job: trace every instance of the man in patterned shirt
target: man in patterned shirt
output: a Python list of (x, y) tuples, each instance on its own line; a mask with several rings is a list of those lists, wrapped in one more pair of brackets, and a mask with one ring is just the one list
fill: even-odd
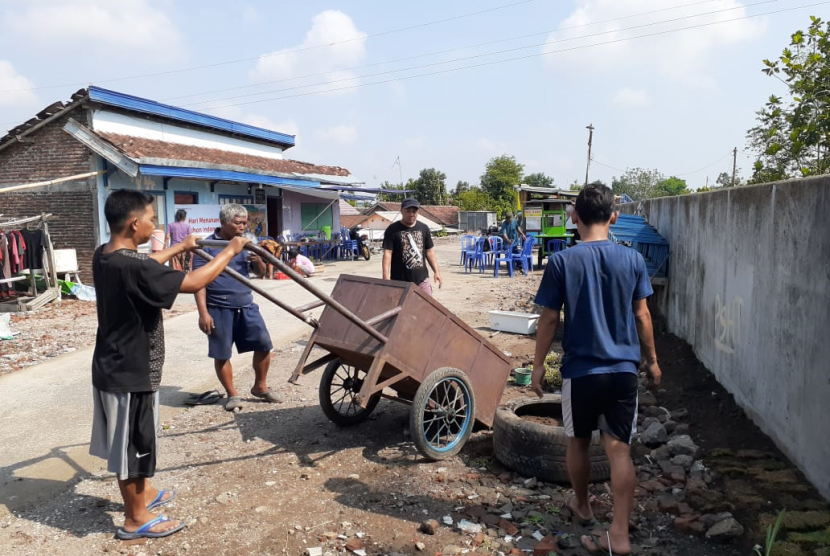
[(382, 268), (383, 279), (405, 281), (415, 283), (428, 295), (434, 295), (426, 263), (432, 268), (435, 280), (440, 290), (442, 280), (433, 248), (433, 241), (428, 227), (422, 222), (417, 222), (417, 216), (420, 205), (417, 199), (410, 198), (403, 201), (401, 207), (401, 220), (390, 225), (384, 232)]
[(196, 248), (196, 237), (190, 236), (175, 246), (148, 256), (138, 252), (138, 246), (149, 241), (157, 223), (151, 196), (136, 190), (119, 190), (111, 193), (103, 209), (111, 232), (110, 241), (96, 250), (93, 260), (93, 276), (96, 288), (98, 325), (92, 370), (94, 412), (90, 453), (107, 460), (107, 469), (117, 475), (119, 488), (124, 501), (125, 523), (116, 532), (116, 537), (123, 540), (171, 535), (185, 527), (180, 521), (151, 513), (153, 509), (172, 501), (176, 495), (175, 491), (158, 490), (148, 483), (156, 468), (159, 391), (165, 352), (161, 309), (171, 307), (179, 292), (195, 293), (214, 280), (249, 240), (237, 237), (211, 262), (188, 275), (163, 265), (174, 256)]

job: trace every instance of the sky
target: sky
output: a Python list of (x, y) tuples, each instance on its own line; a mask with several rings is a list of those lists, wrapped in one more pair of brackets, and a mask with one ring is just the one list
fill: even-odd
[(777, 59), (794, 31), (808, 27), (810, 15), (830, 17), (830, 2), (819, 0), (426, 0), (411, 2), (365, 0), (220, 2), (211, 0), (0, 0), (0, 131), (14, 127), (56, 100), (67, 101), (72, 93), (90, 84), (294, 135), (297, 143), (284, 157), (349, 169), (354, 177), (370, 186), (416, 178), (422, 168), (435, 168), (445, 173), (450, 190), (461, 180), (477, 185), (488, 159), (505, 154), (515, 156), (528, 173), (545, 172), (561, 187), (585, 180), (589, 123), (594, 126), (590, 179), (609, 182), (629, 167), (642, 167), (681, 177), (696, 189), (732, 170), (732, 149), (737, 146), (739, 174), (748, 177), (753, 159), (744, 138), (769, 94), (785, 94), (785, 85), (761, 72), (763, 58)]

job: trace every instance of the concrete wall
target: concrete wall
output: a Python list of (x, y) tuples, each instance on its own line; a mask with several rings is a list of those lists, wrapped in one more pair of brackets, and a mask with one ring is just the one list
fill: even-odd
[[(671, 244), (668, 286), (657, 286), (653, 302), (666, 319), (670, 331), (690, 343), (699, 358), (766, 434), (795, 462), (826, 498), (830, 498), (830, 176), (646, 201), (640, 205), (641, 212)], [(636, 212), (638, 204), (623, 205), (623, 212)]]

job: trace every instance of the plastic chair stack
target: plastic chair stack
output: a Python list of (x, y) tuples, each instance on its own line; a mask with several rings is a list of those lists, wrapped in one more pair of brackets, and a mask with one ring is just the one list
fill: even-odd
[(474, 251), (476, 236), (470, 235), (462, 235), (460, 239), (461, 239), (461, 253), (460, 264), (465, 265), (468, 254)]
[(472, 271), (472, 267), (478, 264), (479, 272), (480, 273), (484, 272), (485, 260), (484, 246), (486, 238), (480, 237), (475, 240), (475, 245), (472, 254), (467, 256), (465, 264), (465, 273), (469, 273)]

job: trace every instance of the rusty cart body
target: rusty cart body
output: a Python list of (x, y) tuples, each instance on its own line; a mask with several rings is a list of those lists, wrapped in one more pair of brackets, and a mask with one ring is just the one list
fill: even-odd
[[(297, 308), (289, 307), (240, 276), (253, 289), (315, 328), (290, 380), (295, 383), (301, 376), (323, 367), (319, 390), (320, 405), (329, 419), (342, 426), (354, 425), (366, 419), (382, 397), (411, 405), (410, 430), (417, 449), (428, 459), (440, 460), (458, 453), (469, 438), (475, 422), (491, 427), (511, 369), (510, 359), (440, 303), (426, 294), (416, 284), (341, 274), (330, 297), (263, 249), (249, 245), (249, 249), (276, 266), (319, 300)], [(318, 322), (306, 312), (325, 305)], [(315, 347), (325, 350), (325, 355), (308, 361)], [(202, 245), (221, 246), (227, 242), (203, 241)], [(211, 257), (203, 252), (197, 251), (200, 256)]]

